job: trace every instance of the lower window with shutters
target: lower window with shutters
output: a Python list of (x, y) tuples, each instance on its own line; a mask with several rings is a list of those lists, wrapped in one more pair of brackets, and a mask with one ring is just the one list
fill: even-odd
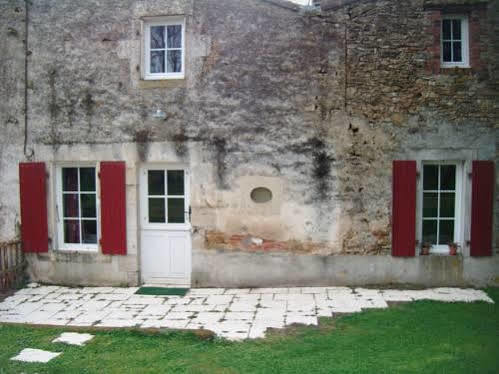
[(422, 162), (422, 168), (420, 190), (420, 235), (422, 246), (431, 248), (429, 253), (448, 254), (451, 242), (461, 244), (463, 236), (462, 227), (463, 165), (459, 162), (448, 162), (440, 161), (438, 162)]
[(56, 189), (57, 205), (56, 214), (58, 241), (58, 249), (63, 250), (94, 251), (98, 251), (99, 222), (98, 205), (97, 173), (95, 165), (63, 165), (56, 168)]

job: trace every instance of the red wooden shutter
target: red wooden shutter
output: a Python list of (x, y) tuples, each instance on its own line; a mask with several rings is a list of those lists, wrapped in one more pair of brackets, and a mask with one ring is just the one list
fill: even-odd
[(473, 161), (472, 166), (472, 202), (471, 225), (471, 256), (492, 256), (492, 248), (493, 200), (495, 180), (494, 175), (494, 161)]
[(102, 252), (105, 254), (113, 254), (126, 255), (126, 194), (125, 171), (125, 162), (119, 161), (114, 162), (101, 162), (100, 167), (101, 208), (101, 240)]
[(46, 197), (46, 179), (45, 164), (42, 162), (34, 162), (32, 163), (19, 163), (19, 170), (20, 199), (21, 221), (21, 227), (22, 247), (24, 252), (48, 252), (48, 246), (47, 206)]
[(415, 161), (393, 161), (392, 201), (392, 256), (414, 256), (416, 243), (415, 239), (416, 227), (416, 180), (417, 174)]

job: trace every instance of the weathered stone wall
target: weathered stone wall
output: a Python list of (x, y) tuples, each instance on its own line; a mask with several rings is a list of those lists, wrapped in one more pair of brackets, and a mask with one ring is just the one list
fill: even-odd
[[(482, 69), (434, 70), (431, 63), (434, 59), (434, 10), (424, 0), (333, 1), (322, 11), (299, 11), (285, 2), (258, 0), (233, 1), (227, 0), (113, 0), (84, 2), (45, 0), (32, 3), (28, 23), (28, 157), (33, 149), (33, 160), (56, 162), (82, 159), (127, 159), (128, 183), (142, 162), (163, 160), (187, 163), (192, 170), (191, 194), (194, 249), (207, 250), (277, 251), (304, 254), (388, 254), (390, 250), (391, 160), (408, 158), (417, 151), (469, 150), (480, 159), (494, 159), (498, 166), (497, 125), (499, 107), (497, 95), (499, 49), (497, 43), (498, 5), (490, 3), (479, 21)], [(2, 39), (1, 78), (1, 158), (0, 239), (13, 237), (18, 219), (17, 164), (27, 158), (23, 153), (24, 125), (24, 1), (0, 1)], [(141, 17), (180, 14), (186, 15), (186, 79), (178, 81), (154, 82), (141, 80)], [(248, 185), (270, 187), (275, 197), (271, 206), (253, 206), (248, 195)], [(159, 107), (168, 115), (164, 121), (150, 115)], [(496, 233), (499, 229), (499, 209), (496, 201)], [(137, 238), (136, 226), (128, 233)], [(126, 150), (115, 149), (126, 142)]]

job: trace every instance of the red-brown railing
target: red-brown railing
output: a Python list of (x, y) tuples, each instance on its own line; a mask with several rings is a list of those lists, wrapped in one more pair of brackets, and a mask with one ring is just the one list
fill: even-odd
[(24, 255), (21, 249), (21, 241), (10, 241), (8, 242), (0, 242), (0, 291), (3, 291), (15, 288), (21, 285), (24, 279), (25, 261)]

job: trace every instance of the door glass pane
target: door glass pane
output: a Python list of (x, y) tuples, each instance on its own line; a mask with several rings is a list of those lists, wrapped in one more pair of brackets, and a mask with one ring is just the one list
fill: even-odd
[(447, 244), (454, 241), (454, 220), (440, 220), (439, 223), (440, 227), (439, 228), (439, 244)]
[(437, 190), (438, 188), (438, 166), (436, 165), (424, 165), (423, 170), (423, 189), (426, 190)]
[(62, 171), (62, 175), (63, 191), (77, 191), (78, 189), (78, 169), (76, 168), (63, 168)]
[(164, 175), (164, 171), (162, 170), (149, 170), (148, 173), (148, 194), (151, 195), (163, 195), (165, 194)]
[(455, 193), (441, 193), (440, 198), (440, 217), (455, 217)]
[(423, 243), (437, 244), (437, 222), (439, 221), (433, 220), (423, 220)]
[(97, 217), (96, 216), (96, 195), (94, 194), (81, 194), (81, 203), (82, 217), (93, 218)]
[(151, 51), (150, 62), (150, 72), (153, 73), (164, 73), (165, 71), (165, 51)]
[(456, 176), (456, 166), (454, 165), (441, 165), (441, 179), (440, 183), (441, 183), (440, 189), (443, 190), (455, 190)]
[(91, 244), (96, 244), (97, 242), (97, 224), (96, 220), (83, 220), (82, 223), (82, 243)]
[(149, 222), (152, 223), (165, 223), (165, 203), (164, 198), (149, 198), (148, 200), (149, 214)]
[(455, 40), (461, 40), (461, 20), (452, 20), (452, 39)]
[(63, 213), (64, 217), (79, 217), (78, 198), (78, 194), (64, 194), (63, 197)]
[(80, 191), (96, 191), (95, 184), (95, 168), (91, 167), (89, 168), (80, 168)]
[(423, 217), (433, 217), (433, 218), (437, 217), (438, 213), (438, 194), (436, 193), (424, 193), (423, 198)]
[(168, 170), (167, 175), (167, 187), (168, 195), (184, 195), (184, 171), (182, 170)]
[(151, 26), (150, 31), (151, 32), (150, 37), (151, 35), (150, 42), (150, 48), (153, 49), (158, 49), (165, 48), (164, 31), (164, 26)]
[(181, 72), (182, 68), (182, 60), (181, 62), (182, 51), (180, 50), (169, 50), (167, 54), (167, 72), (170, 73)]
[(77, 220), (64, 220), (64, 242), (67, 243), (80, 243), (79, 232), (79, 221)]
[(452, 61), (451, 52), (451, 42), (443, 42), (443, 61), (446, 62), (450, 62)]
[(167, 47), (170, 48), (181, 48), (181, 35), (182, 37), (181, 29), (181, 25), (170, 25), (172, 26), (167, 26)]
[(184, 199), (182, 198), (169, 198), (168, 201), (168, 223), (184, 223), (185, 221), (184, 206)]
[(462, 60), (461, 46), (462, 46), (461, 42), (453, 42), (453, 61), (456, 62), (461, 62)]
[(442, 36), (443, 40), (450, 40), (451, 32), (451, 21), (449, 20), (443, 20), (442, 25)]

